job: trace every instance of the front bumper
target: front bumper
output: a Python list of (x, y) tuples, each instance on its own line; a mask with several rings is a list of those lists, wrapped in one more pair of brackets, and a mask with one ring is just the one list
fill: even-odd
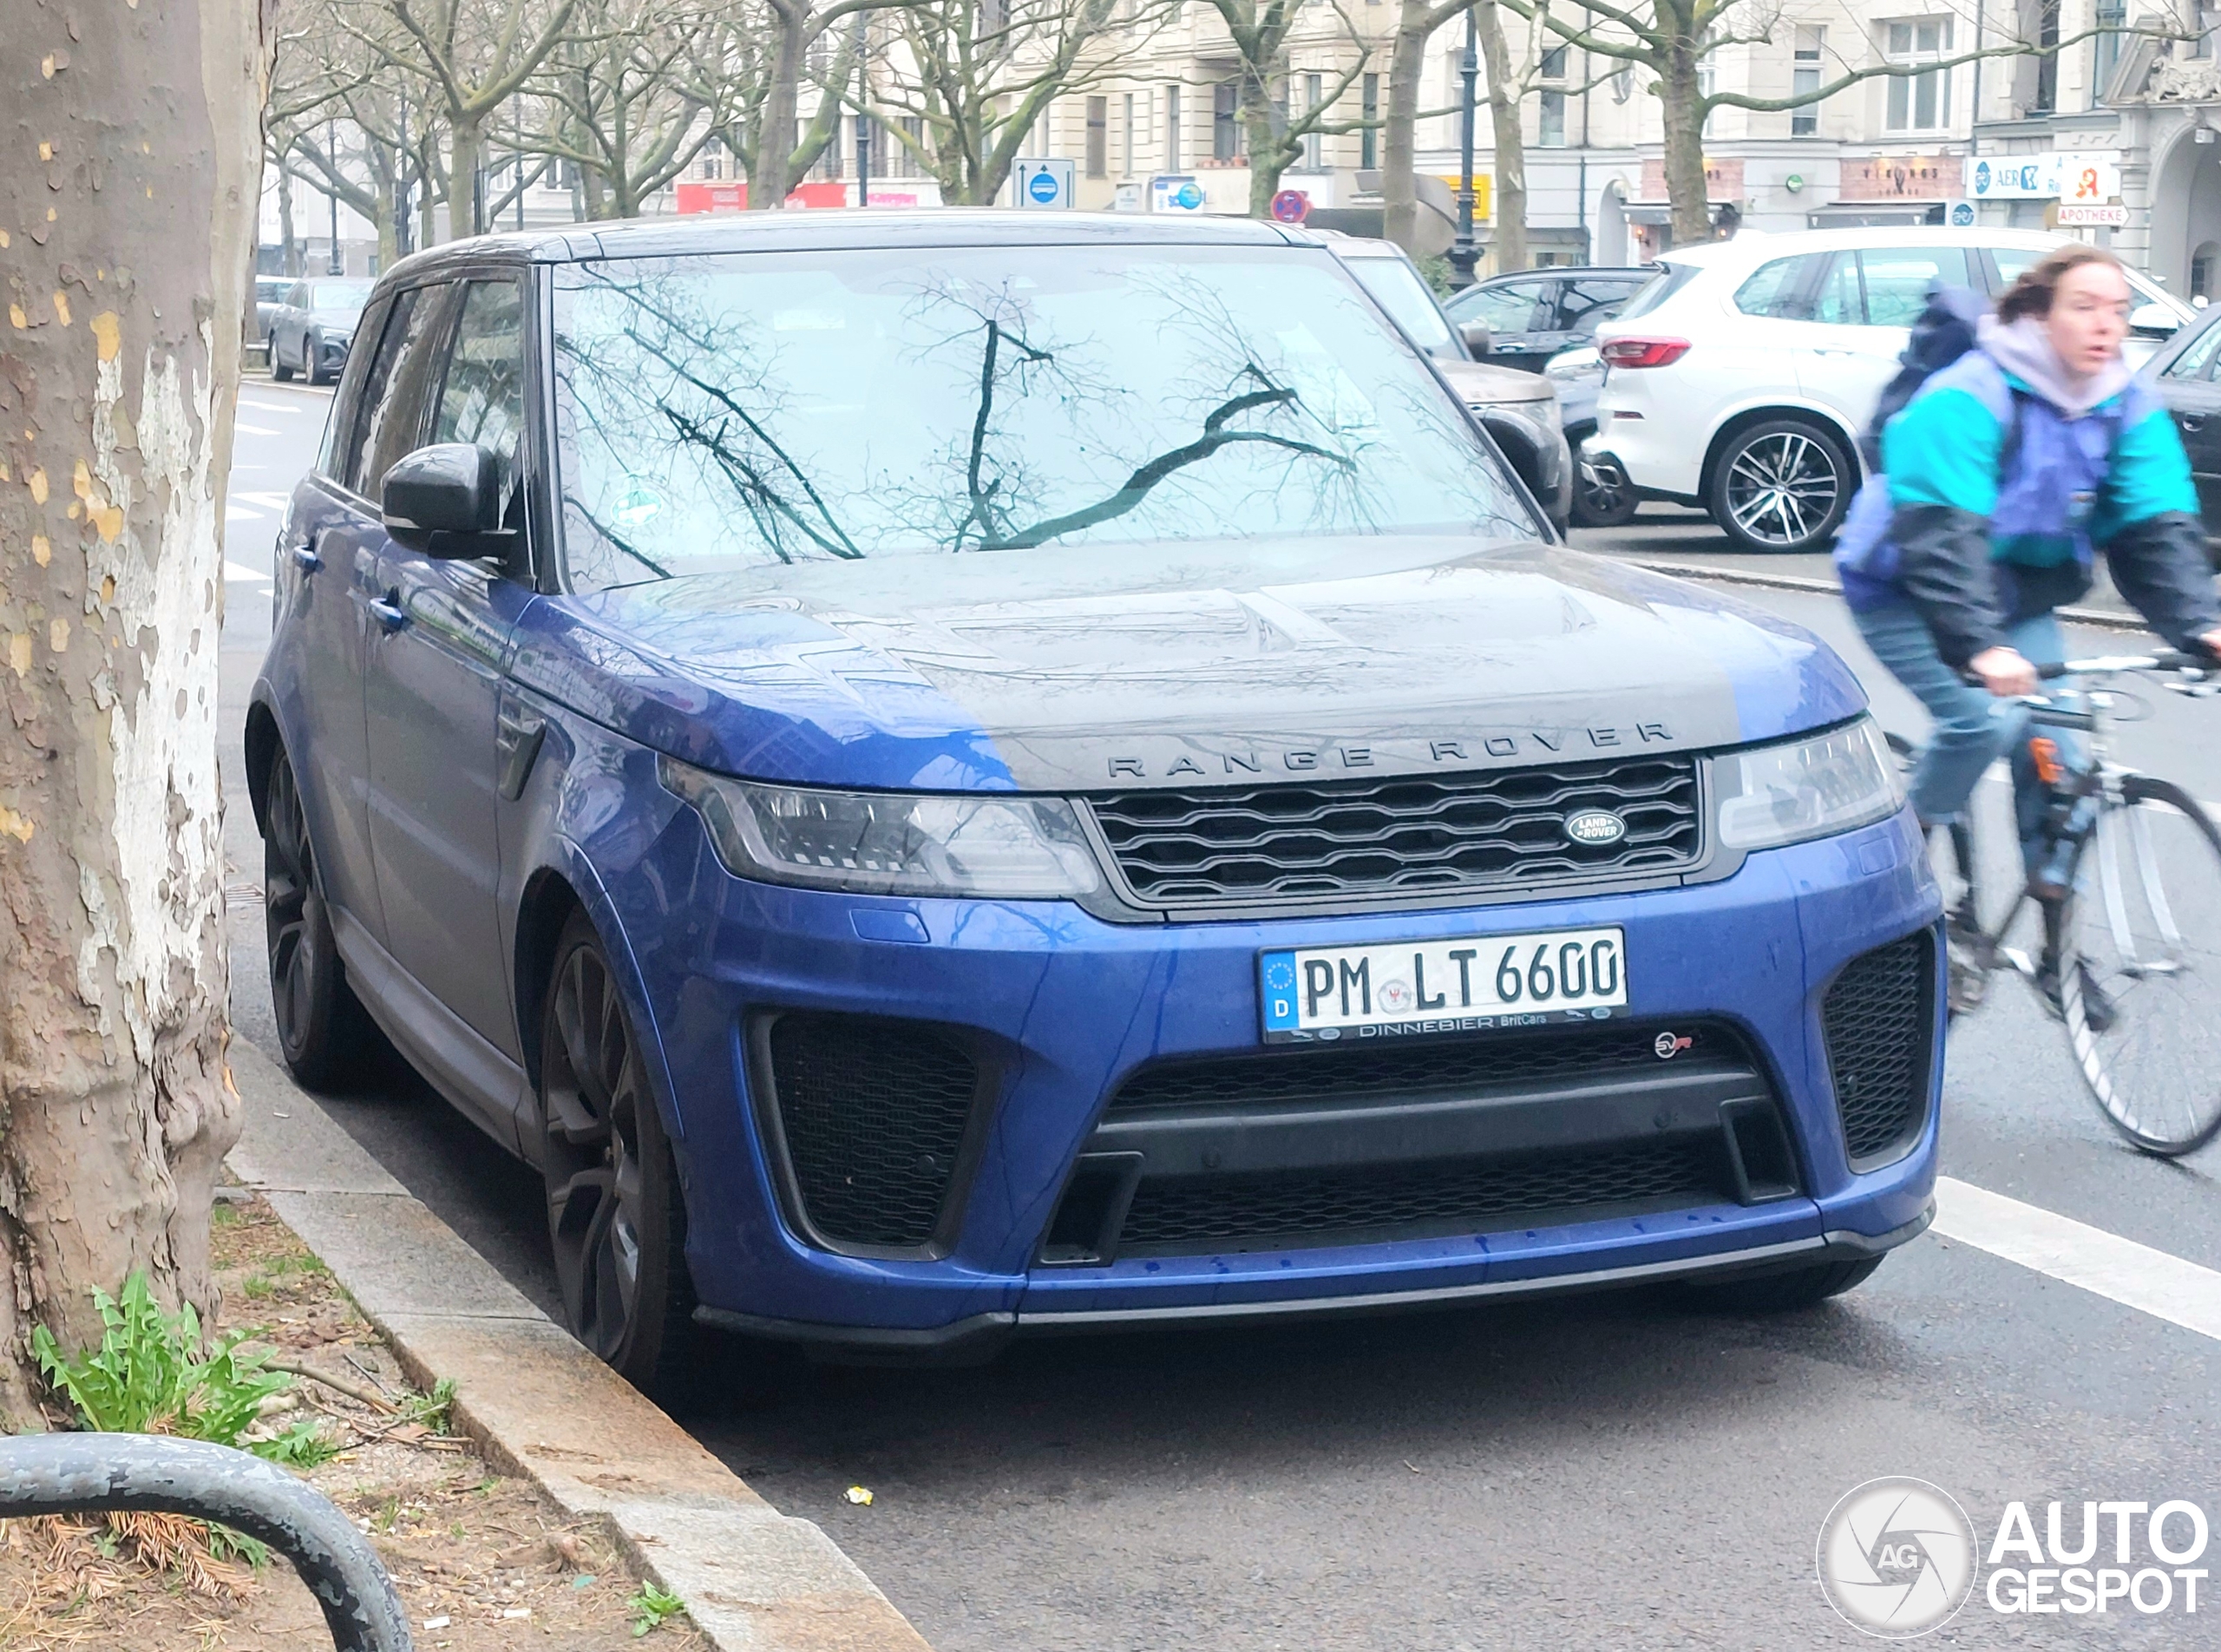
[[(1732, 877), (1667, 888), (1455, 911), (1187, 924), (1108, 924), (1067, 905), (857, 898), (747, 883), (724, 874), (682, 810), (640, 863), (610, 888), (639, 963), (683, 1144), (691, 1269), (704, 1318), (803, 1341), (918, 1352), (1026, 1330), (1074, 1330), (1169, 1319), (1356, 1311), (1813, 1262), (1901, 1242), (1924, 1223), (1932, 1191), (1942, 1013), (1934, 1015), (1925, 1112), (1910, 1150), (1870, 1173), (1851, 1168), (1819, 1026), (1821, 998), (1847, 961), (1936, 921), (1940, 901), (1910, 816), (1834, 838), (1750, 856)], [(1135, 1255), (1091, 1266), (1045, 1265), (1041, 1248), (1077, 1159), (1096, 1133), (1107, 1098), (1143, 1064), (1258, 1049), (1256, 956), (1262, 949), (1603, 926), (1626, 930), (1631, 1017), (1643, 1022), (1707, 1021), (1731, 1026), (1767, 1072), (1798, 1164), (1794, 1196), (1361, 1242)], [(807, 1243), (753, 1089), (750, 1029), (768, 1011), (900, 1017), (954, 1030), (986, 1053), (998, 1075), (941, 1242), (913, 1255)]]

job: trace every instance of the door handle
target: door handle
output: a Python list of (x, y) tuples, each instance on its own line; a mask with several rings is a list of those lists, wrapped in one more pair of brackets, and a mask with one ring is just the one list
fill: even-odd
[(387, 633), (396, 632), (408, 623), (409, 615), (399, 601), (397, 589), (388, 592), (384, 596), (372, 600), (368, 606)]
[(292, 556), (298, 567), (305, 574), (311, 574), (321, 568), (323, 562), (317, 547), (322, 530), (313, 531), (305, 541), (290, 548)]

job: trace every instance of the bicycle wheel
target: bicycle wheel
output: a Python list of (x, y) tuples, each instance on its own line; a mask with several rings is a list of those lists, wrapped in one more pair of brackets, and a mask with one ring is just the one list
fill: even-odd
[(2121, 803), (2106, 808), (2083, 856), (2062, 937), (2059, 980), (2060, 1006), (2078, 1066), (2101, 1111), (2133, 1144), (2148, 1153), (2173, 1157), (2195, 1150), (2221, 1131), (2221, 834), (2199, 804), (2178, 786), (2133, 775), (2123, 781)]

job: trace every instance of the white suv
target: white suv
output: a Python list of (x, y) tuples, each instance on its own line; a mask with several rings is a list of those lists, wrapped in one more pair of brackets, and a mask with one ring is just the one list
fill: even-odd
[[(2035, 232), (1936, 228), (1866, 228), (1744, 236), (1667, 252), (1661, 272), (1596, 334), (1607, 374), (1585, 459), (1607, 473), (1614, 466), (1641, 492), (1703, 506), (1738, 548), (1771, 553), (1814, 550), (1834, 531), (1861, 480), (1857, 443), (1936, 279), (1995, 294), (2061, 239)], [(2139, 361), (2195, 312), (2136, 272), (2129, 272), (2139, 305), (2132, 318), (2131, 361)]]

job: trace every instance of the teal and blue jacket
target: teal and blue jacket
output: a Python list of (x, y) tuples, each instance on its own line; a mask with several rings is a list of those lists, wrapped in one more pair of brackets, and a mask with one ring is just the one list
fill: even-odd
[(2168, 413), (2138, 384), (2080, 417), (2069, 417), (1977, 347), (1932, 375), (1883, 431), (1881, 469), (1861, 491), (1838, 536), (1834, 559), (1848, 601), (1857, 610), (1908, 605), (1923, 615), (1947, 662), (1958, 666), (2004, 639), (2010, 624), (2076, 600), (2089, 588), (2095, 553), (2104, 551), (2115, 586), (2164, 638), (2183, 646), (2217, 624), (2214, 586), (2190, 468)]

